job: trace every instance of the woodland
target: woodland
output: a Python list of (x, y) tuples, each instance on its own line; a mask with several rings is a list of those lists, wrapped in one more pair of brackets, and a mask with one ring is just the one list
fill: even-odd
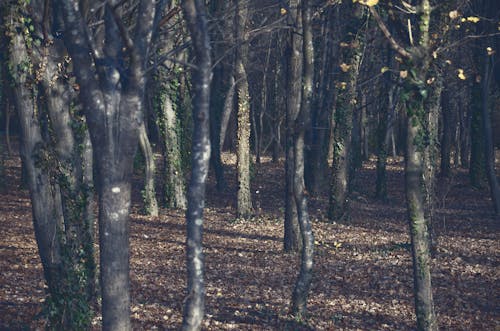
[(61, 0), (5, 0), (0, 3), (0, 313), (0, 330), (496, 330), (500, 328), (499, 240), (500, 204), (500, 2), (493, 0)]

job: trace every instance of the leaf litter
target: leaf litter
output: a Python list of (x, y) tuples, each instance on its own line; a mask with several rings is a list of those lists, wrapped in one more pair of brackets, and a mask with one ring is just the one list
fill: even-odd
[[(224, 154), (228, 189), (223, 192), (217, 192), (211, 175), (207, 188), (204, 239), (206, 295), (206, 313), (203, 330), (413, 330), (415, 326), (411, 257), (404, 201), (404, 178), (401, 160), (393, 160), (388, 167), (389, 202), (383, 203), (373, 199), (375, 173), (373, 160), (367, 162), (356, 179), (350, 203), (351, 215), (347, 223), (327, 223), (325, 217), (328, 201), (326, 192), (310, 198), (309, 207), (313, 221), (316, 249), (313, 281), (308, 303), (307, 320), (297, 321), (289, 313), (291, 296), (298, 269), (299, 255), (282, 252), (284, 178), (283, 161), (274, 164), (267, 158), (255, 166), (253, 182), (253, 197), (258, 209), (254, 218), (246, 221), (236, 220), (234, 194), (236, 185), (233, 154)], [(433, 285), (435, 302), (440, 328), (447, 330), (498, 330), (500, 326), (499, 241), (497, 220), (493, 216), (487, 191), (468, 188), (466, 174), (461, 170), (456, 170), (452, 180), (440, 186), (438, 204), (433, 221), (437, 248), (433, 261)], [(131, 222), (131, 313), (133, 328), (137, 330), (176, 330), (180, 328), (185, 297), (185, 232), (184, 211), (162, 210), (159, 217), (140, 216), (140, 185), (136, 185)], [(43, 329), (46, 321), (39, 316), (45, 297), (45, 286), (34, 237), (28, 191), (19, 188), (20, 161), (17, 156), (6, 159), (6, 187), (0, 194), (0, 326), (1, 330)], [(94, 320), (94, 329), (100, 329), (100, 316)]]

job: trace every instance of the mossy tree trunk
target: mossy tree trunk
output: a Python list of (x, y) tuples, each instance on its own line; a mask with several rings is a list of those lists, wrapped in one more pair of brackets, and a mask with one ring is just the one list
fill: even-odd
[(343, 220), (348, 218), (348, 194), (352, 161), (351, 149), (352, 137), (353, 112), (357, 102), (357, 80), (360, 68), (365, 38), (365, 33), (362, 26), (366, 20), (365, 10), (362, 6), (349, 2), (341, 5), (347, 19), (346, 28), (342, 34), (343, 38), (342, 42), (341, 59), (339, 81), (337, 85), (338, 92), (335, 111), (334, 148), (333, 170), (330, 188), (328, 217), (330, 221), (336, 221)]
[(85, 124), (74, 103), (74, 95), (67, 79), (65, 52), (61, 41), (53, 38), (41, 17), (42, 13), (52, 16), (51, 8), (42, 6), (39, 2), (33, 2), (30, 6), (31, 17), (19, 16), (24, 8), (15, 6), (10, 10), (15, 20), (14, 28), (29, 22), (34, 32), (44, 36), (42, 47), (31, 48), (32, 35), (19, 29), (9, 32), (12, 39), (11, 58), (14, 99), (20, 120), (22, 137), (21, 154), (25, 167), (32, 203), (35, 234), (50, 295), (46, 303), (49, 311), (49, 321), (52, 328), (72, 330), (90, 328), (93, 306), (96, 301), (95, 284), (96, 268), (94, 258), (94, 216), (92, 211), (92, 153)]
[(165, 90), (162, 96), (161, 104), (158, 110), (158, 119), (163, 142), (164, 154), (164, 171), (163, 175), (164, 179), (163, 197), (164, 205), (168, 208), (186, 209), (187, 203), (185, 189), (184, 171), (183, 171), (180, 139), (179, 135), (180, 129), (180, 124), (177, 118), (173, 103), (170, 97), (169, 91), (169, 87), (165, 87)]
[(240, 0), (235, 0), (235, 35), (237, 42), (242, 44), (236, 50), (234, 66), (238, 106), (237, 115), (237, 163), (238, 181), (237, 204), (237, 212), (238, 218), (246, 219), (252, 216), (253, 211), (250, 182), (250, 131), (251, 127), (250, 122), (250, 99), (248, 81), (245, 66), (248, 55), (248, 44), (246, 28), (248, 13), (248, 4), (244, 3)]
[(430, 28), (431, 14), (431, 5), (429, 0), (421, 0), (416, 7), (419, 14), (417, 24), (419, 33), (418, 42), (406, 48), (401, 47), (392, 35), (374, 7), (370, 7), (370, 11), (393, 48), (403, 58), (407, 75), (404, 79), (401, 96), (405, 103), (407, 115), (407, 126), (405, 168), (405, 175), (407, 210), (412, 250), (415, 310), (418, 330), (439, 330), (434, 308), (431, 279), (431, 260), (428, 221), (425, 214), (424, 153), (428, 139), (426, 126), (428, 122), (425, 106), (430, 105), (426, 100), (432, 87), (431, 56)]

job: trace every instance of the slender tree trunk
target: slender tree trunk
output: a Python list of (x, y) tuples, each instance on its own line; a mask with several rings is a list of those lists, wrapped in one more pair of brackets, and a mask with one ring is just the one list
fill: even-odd
[(485, 149), (484, 153), (485, 157), (486, 172), (487, 174), (491, 197), (496, 215), (500, 217), (500, 188), (496, 174), (495, 167), (495, 159), (492, 132), (491, 118), (489, 110), (490, 106), (489, 98), (491, 74), (492, 69), (490, 56), (486, 54), (484, 61), (484, 74), (482, 82), (482, 103), (481, 107), (482, 111), (482, 122), (484, 130), (484, 145)]
[(144, 157), (145, 161), (145, 181), (144, 188), (142, 192), (142, 195), (144, 207), (143, 208), (145, 213), (150, 216), (158, 216), (159, 211), (156, 197), (155, 180), (155, 162), (154, 155), (149, 139), (144, 121), (139, 130), (139, 143), (140, 149)]
[(318, 91), (315, 102), (316, 107), (312, 109), (311, 119), (312, 125), (312, 140), (306, 163), (306, 186), (310, 193), (317, 194), (324, 190), (329, 169), (328, 164), (328, 147), (330, 135), (330, 130), (329, 123), (331, 122), (330, 115), (334, 98), (333, 87), (333, 80), (328, 78), (332, 76), (334, 64), (337, 63), (336, 47), (333, 38), (328, 37), (335, 34), (335, 28), (334, 24), (337, 20), (335, 9), (330, 9), (324, 14), (323, 23), (323, 35), (325, 40), (322, 44), (321, 68), (317, 75), (319, 76)]
[(305, 193), (304, 170), (304, 139), (306, 128), (307, 119), (310, 115), (311, 109), (313, 89), (314, 63), (313, 65), (314, 54), (311, 22), (311, 6), (308, 0), (302, 0), (303, 41), (302, 50), (303, 54), (302, 95), (300, 113), (296, 121), (296, 133), (294, 145), (295, 174), (294, 175), (294, 196), (297, 207), (298, 217), (302, 242), (301, 262), (299, 275), (296, 282), (292, 297), (292, 311), (296, 317), (300, 319), (306, 317), (306, 305), (310, 287), (312, 280), (314, 245), (314, 237), (307, 207), (307, 198)]
[[(224, 93), (228, 88), (228, 78), (232, 76), (231, 70), (226, 70), (223, 60), (215, 65), (213, 72), (212, 88), (210, 100), (211, 100), (210, 134), (211, 144), (211, 165), (215, 173), (217, 184), (217, 190), (221, 191), (225, 189), (224, 166), (221, 157), (221, 152), (224, 140), (221, 137), (221, 131), (222, 117), (224, 114)], [(214, 59), (218, 59), (223, 58), (227, 50), (224, 44), (224, 38), (225, 22), (215, 22), (214, 27), (213, 41), (214, 43), (212, 54)], [(227, 6), (224, 1), (219, 0), (217, 1), (210, 1), (209, 8), (210, 14), (214, 17), (222, 17)], [(223, 27), (217, 26), (219, 23)]]
[(470, 147), (470, 157), (469, 176), (473, 187), (479, 188), (484, 187), (486, 176), (485, 171), (486, 167), (485, 162), (484, 130), (482, 116), (482, 98), (481, 83), (474, 83), (472, 94), (471, 106), (472, 108), (470, 139), (471, 140)]
[(248, 52), (246, 25), (248, 13), (248, 5), (241, 2), (241, 0), (235, 0), (236, 7), (235, 24), (236, 40), (243, 44), (236, 49), (235, 62), (235, 70), (236, 86), (238, 102), (237, 123), (237, 156), (238, 178), (237, 209), (238, 218), (247, 219), (253, 214), (250, 183), (250, 107), (250, 100), (248, 82), (245, 66), (247, 60)]
[[(408, 212), (410, 235), (412, 247), (415, 310), (417, 319), (417, 330), (439, 330), (434, 308), (431, 279), (431, 262), (429, 230), (429, 224), (425, 214), (425, 202), (424, 189), (425, 185), (423, 181), (425, 169), (424, 152), (425, 147), (420, 137), (424, 134), (425, 126), (428, 122), (426, 118), (427, 109), (424, 109), (425, 101), (425, 96), (417, 82), (409, 85), (411, 95), (407, 105), (407, 126), (405, 176), (407, 208)], [(422, 0), (420, 6), (421, 11), (419, 24), (419, 28), (421, 32), (417, 55), (413, 55), (411, 65), (409, 69), (417, 74), (415, 81), (426, 81), (430, 66), (430, 58), (428, 50), (430, 46), (429, 30), (431, 15), (431, 6), (429, 0)]]
[[(395, 91), (396, 87), (392, 79), (390, 71), (384, 72), (385, 78), (384, 84), (386, 92), (385, 101), (382, 106), (382, 111), (380, 115), (377, 135), (378, 137), (377, 173), (376, 184), (376, 197), (383, 201), (387, 201), (387, 175), (386, 173), (387, 157), (389, 153), (389, 145), (393, 130), (395, 107), (396, 102), (395, 99)], [(388, 50), (388, 65), (390, 66), (392, 62), (393, 52)]]
[(440, 176), (446, 178), (450, 176), (451, 168), (450, 159), (451, 161), (451, 152), (453, 135), (456, 130), (455, 125), (456, 121), (455, 114), (456, 109), (455, 108), (456, 102), (451, 98), (450, 93), (449, 86), (444, 88), (442, 95), (442, 108), (443, 120), (442, 139), (440, 149)]
[(230, 77), (230, 86), (225, 97), (223, 113), (221, 118), (220, 141), (221, 151), (224, 145), (228, 126), (230, 117), (233, 110), (236, 83), (233, 74)]
[(302, 38), (300, 32), (302, 29), (302, 16), (299, 10), (301, 1), (299, 0), (292, 0), (290, 3), (290, 16), (294, 21), (294, 29), (290, 34), (290, 43), (288, 47), (286, 57), (288, 61), (287, 66), (286, 85), (287, 83), (286, 116), (286, 121), (287, 125), (286, 129), (285, 168), (285, 211), (284, 234), (284, 248), (285, 252), (295, 252), (301, 250), (302, 246), (302, 241), (300, 235), (300, 228), (297, 211), (297, 205), (294, 194), (295, 177), (296, 173), (294, 145), (294, 134), (295, 122), (300, 111), (301, 99), (302, 51)]
[(437, 324), (434, 311), (430, 269), (431, 262), (427, 221), (424, 216), (424, 197), (422, 193), (422, 185), (423, 169), (422, 154), (415, 143), (419, 130), (423, 129), (421, 125), (412, 124), (421, 121), (414, 116), (408, 118), (407, 156), (405, 172), (406, 176), (406, 192), (408, 207), (408, 213), (412, 247), (415, 300), (415, 306), (417, 318), (417, 330), (437, 330)]
[(209, 136), (210, 130), (209, 119), (211, 62), (210, 53), (210, 48), (204, 1), (200, 0), (187, 0), (182, 3), (188, 27), (192, 38), (197, 68), (194, 72), (193, 79), (194, 84), (193, 117), (194, 125), (192, 145), (192, 166), (191, 179), (188, 191), (188, 207), (186, 215), (187, 223), (187, 267), (188, 277), (187, 290), (188, 294), (183, 315), (182, 330), (200, 330), (204, 312), (204, 296), (205, 292), (204, 281), (204, 262), (202, 246), (203, 213), (205, 193), (205, 183), (208, 172), (210, 156), (210, 140)]

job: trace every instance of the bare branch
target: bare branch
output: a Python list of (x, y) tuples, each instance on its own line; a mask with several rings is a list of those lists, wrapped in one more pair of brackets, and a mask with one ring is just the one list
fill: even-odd
[(400, 45), (399, 45), (390, 32), (385, 24), (376, 10), (374, 6), (370, 6), (372, 7), (369, 7), (371, 13), (375, 19), (379, 27), (382, 31), (390, 43), (392, 48), (402, 56), (406, 58), (411, 58), (411, 53), (410, 53)]

